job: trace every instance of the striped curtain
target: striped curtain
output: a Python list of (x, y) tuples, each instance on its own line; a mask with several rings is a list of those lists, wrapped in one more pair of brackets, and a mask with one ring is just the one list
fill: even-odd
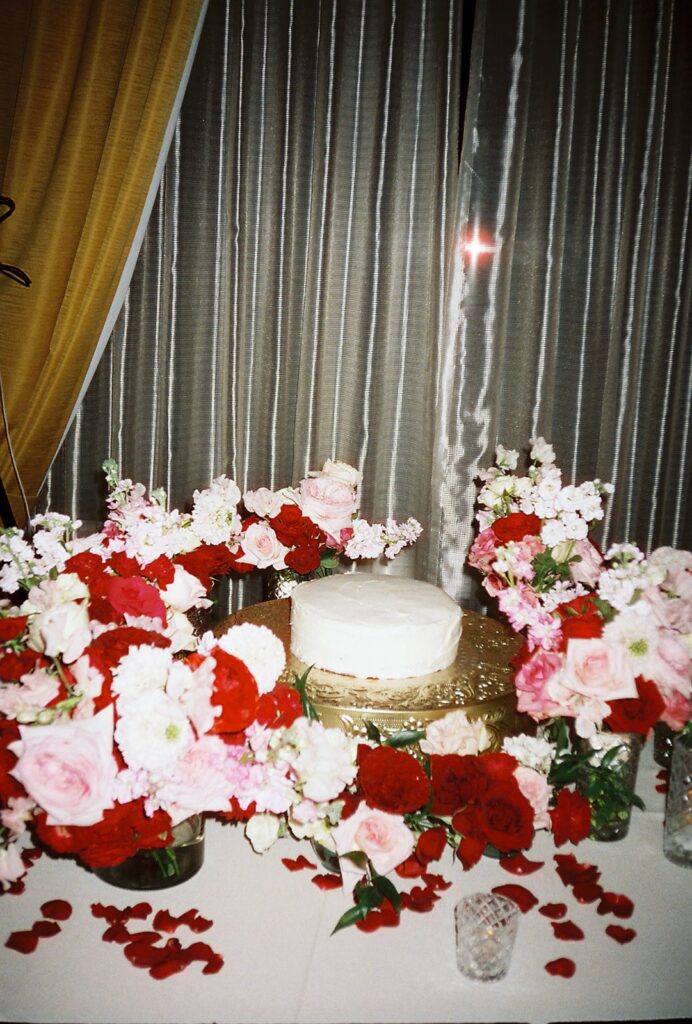
[[(495, 444), (521, 448), (535, 432), (553, 441), (566, 479), (611, 479), (617, 487), (599, 539), (692, 547), (689, 498), (690, 384), (690, 76), (687, 53), (692, 6), (679, 0), (516, 0), (477, 0), (459, 161), (462, 36), (472, 8), (452, 0), (254, 2), (212, 0), (161, 190), (126, 304), (100, 369), (47, 482), (43, 502), (94, 521), (103, 514), (100, 460), (112, 454), (127, 476), (166, 488), (177, 506), (221, 471), (248, 487), (287, 485), (330, 456), (352, 462), (364, 470), (363, 512), (371, 518), (414, 515), (425, 525), (425, 536), (396, 570), (432, 580), (469, 605), (478, 595), (463, 566), (472, 533), (476, 472), (491, 463)], [(261, 598), (258, 581), (233, 583), (232, 606)]]

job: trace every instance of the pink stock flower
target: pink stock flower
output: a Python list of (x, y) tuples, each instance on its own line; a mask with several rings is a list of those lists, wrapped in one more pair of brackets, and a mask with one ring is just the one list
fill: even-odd
[(692, 710), (690, 699), (677, 691), (672, 691), (670, 695), (662, 694), (665, 701), (665, 708), (661, 716), (662, 720), (674, 731), (680, 731), (684, 726), (690, 717)]
[(604, 563), (601, 554), (594, 544), (587, 539), (574, 541), (572, 554), (580, 556), (580, 561), (570, 563), (569, 568), (570, 578), (576, 583), (581, 583), (589, 587), (595, 587)]
[(497, 536), (492, 529), (489, 527), (480, 532), (476, 538), (470, 550), (468, 558), (469, 564), (485, 574), (489, 574), (492, 569), (492, 565), (495, 559), (495, 555), (498, 544)]

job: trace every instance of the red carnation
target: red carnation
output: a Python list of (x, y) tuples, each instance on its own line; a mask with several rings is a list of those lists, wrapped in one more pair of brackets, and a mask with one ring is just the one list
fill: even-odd
[(104, 573), (105, 564), (102, 558), (92, 552), (84, 551), (70, 557), (65, 564), (65, 571), (76, 574), (82, 582), (88, 585), (96, 578)]
[(491, 528), (502, 545), (512, 541), (521, 541), (526, 535), (538, 535), (541, 527), (541, 520), (533, 514), (528, 515), (520, 512), (514, 512), (493, 522)]
[(591, 824), (591, 811), (589, 802), (585, 797), (578, 793), (568, 789), (561, 789), (558, 795), (555, 807), (550, 810), (555, 845), (559, 846), (568, 841), (576, 844), (588, 836)]
[(603, 620), (594, 599), (591, 595), (577, 597), (557, 609), (562, 619), (561, 626), (562, 640), (561, 649), (566, 650), (567, 644), (570, 639), (589, 639), (602, 637), (603, 628)]
[(290, 727), (296, 719), (302, 715), (302, 708), (300, 696), (295, 688), (278, 682), (270, 692), (260, 696), (257, 707), (257, 720), (260, 724), (273, 728)]
[(26, 649), (20, 652), (8, 651), (0, 658), (0, 679), (5, 682), (13, 682), (20, 681), (21, 677), (37, 668), (49, 667), (50, 661), (44, 655), (30, 648)]
[(6, 617), (0, 617), (0, 643), (6, 643), (20, 637), (24, 631), (28, 620), (28, 616), (10, 616)]
[(405, 752), (386, 746), (381, 746), (371, 750), (364, 758), (359, 769), (358, 776), (359, 785), (371, 806), (380, 810), (394, 814), (404, 814), (418, 810), (428, 802), (430, 791), (430, 784), (428, 778), (420, 765), (413, 756)]
[(123, 551), (113, 552), (108, 561), (107, 567), (114, 573), (120, 576), (130, 578), (142, 575), (142, 569), (139, 563), (133, 558), (127, 555)]
[(156, 632), (135, 627), (124, 626), (103, 632), (91, 642), (86, 652), (92, 665), (96, 668), (109, 680), (112, 671), (132, 647), (145, 645), (163, 648), (170, 647), (170, 640), (162, 634)]
[(432, 803), (432, 813), (443, 815), (450, 815), (469, 804), (487, 785), (487, 779), (479, 765), (481, 759), (472, 755), (451, 755), (432, 755), (431, 762), (433, 796)]
[(214, 733), (236, 733), (246, 728), (256, 717), (259, 696), (256, 681), (246, 666), (242, 661), (219, 648), (215, 648), (213, 654), (216, 665), (214, 676), (214, 693), (211, 700), (213, 705), (221, 707), (221, 714), (215, 718), (214, 723), (210, 731)]
[(175, 568), (171, 559), (164, 555), (160, 555), (155, 559), (145, 565), (142, 570), (143, 575), (148, 579), (155, 583), (163, 590), (172, 583), (175, 577)]
[[(208, 591), (213, 584), (212, 575), (222, 575), (230, 571), (235, 564), (229, 548), (224, 544), (210, 545), (205, 544), (190, 552), (177, 556), (175, 562), (200, 580)], [(256, 568), (252, 566), (248, 568)]]
[(94, 599), (90, 607), (90, 614), (101, 622), (125, 621), (125, 614), (158, 618), (165, 625), (167, 616), (164, 603), (157, 588), (143, 579), (137, 577), (103, 576), (93, 582), (91, 590)]
[(123, 804), (117, 804), (111, 809), (104, 811), (102, 820), (91, 826), (48, 826), (43, 813), (36, 817), (36, 832), (39, 839), (60, 854), (73, 854), (90, 867), (103, 867), (115, 865), (134, 855), (138, 850), (164, 847), (171, 842), (170, 817), (160, 809), (151, 816), (145, 815), (143, 798)]
[(614, 732), (619, 733), (635, 732), (646, 736), (660, 718), (665, 708), (665, 701), (654, 682), (638, 675), (636, 682), (638, 697), (616, 699), (609, 702), (611, 710), (610, 714), (605, 720), (606, 725)]

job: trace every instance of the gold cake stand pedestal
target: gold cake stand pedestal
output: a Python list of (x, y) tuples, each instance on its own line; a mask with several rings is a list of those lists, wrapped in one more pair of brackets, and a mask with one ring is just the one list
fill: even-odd
[[(351, 736), (366, 736), (368, 722), (372, 722), (384, 737), (402, 730), (420, 730), (453, 710), (464, 710), (470, 719), (482, 719), (492, 737), (494, 749), (498, 749), (505, 737), (531, 728), (526, 718), (517, 712), (511, 660), (522, 640), (495, 620), (464, 609), (462, 621), (462, 634), (455, 662), (447, 669), (428, 675), (403, 680), (361, 679), (311, 668), (305, 691), (325, 727), (339, 727)], [(290, 653), (290, 597), (251, 605), (222, 620), (213, 631), (219, 637), (232, 626), (247, 622), (268, 627), (283, 641), (287, 656), (287, 664), (280, 682), (294, 683), (294, 673), (300, 676), (309, 668)]]

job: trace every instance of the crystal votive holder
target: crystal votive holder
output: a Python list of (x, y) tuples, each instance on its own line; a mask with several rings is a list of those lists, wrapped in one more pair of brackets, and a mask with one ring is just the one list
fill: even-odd
[(665, 814), (665, 827), (663, 843), (663, 852), (667, 859), (680, 866), (692, 867), (692, 738), (678, 736), (674, 741)]
[(490, 893), (475, 893), (463, 898), (455, 907), (457, 963), (460, 971), (471, 980), (494, 981), (500, 980), (508, 973), (518, 925), (519, 909), (516, 903), (502, 896)]

